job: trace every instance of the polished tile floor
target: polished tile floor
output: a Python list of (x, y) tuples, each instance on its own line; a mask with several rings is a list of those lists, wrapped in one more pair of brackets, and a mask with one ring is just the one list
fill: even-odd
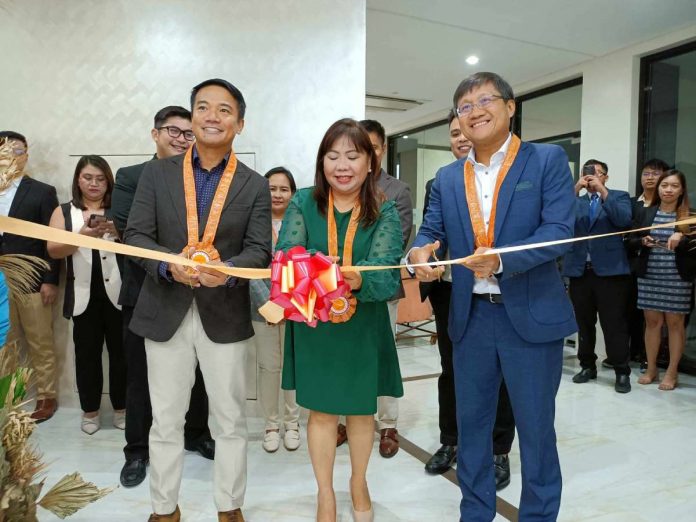
[[(563, 379), (557, 401), (557, 428), (564, 486), (560, 520), (622, 522), (696, 520), (696, 460), (693, 453), (696, 440), (696, 378), (683, 376), (675, 392), (659, 392), (656, 385), (641, 386), (636, 383), (637, 370), (633, 375), (633, 392), (625, 396), (613, 392), (613, 371), (602, 369), (597, 381), (581, 385), (572, 384), (571, 377), (578, 368), (572, 350), (567, 348)], [(405, 384), (405, 396), (400, 402), (400, 433), (411, 443), (390, 460), (382, 459), (375, 449), (368, 474), (377, 522), (410, 521), (427, 522), (458, 521), (459, 490), (447, 476), (429, 476), (424, 472), (421, 460), (438, 448), (436, 376), (440, 369), (437, 348), (424, 340), (406, 341), (399, 344), (399, 353)], [(263, 424), (252, 401), (248, 403), (250, 437), (248, 486), (244, 512), (248, 522), (297, 522), (314, 520), (315, 486), (304, 439), (301, 449), (291, 454), (282, 448), (274, 455), (263, 452), (260, 441)], [(90, 438), (79, 430), (80, 410), (61, 408), (52, 420), (39, 426), (35, 439), (50, 466), (46, 476), (46, 490), (64, 474), (78, 470), (85, 478), (101, 487), (117, 485), (122, 462), (123, 432), (110, 427), (110, 415), (104, 414), (104, 428)], [(193, 453), (187, 453), (180, 498), (184, 521), (216, 521), (211, 490), (212, 463)], [(133, 489), (118, 488), (106, 498), (80, 511), (71, 521), (146, 521), (150, 510), (148, 481)], [(335, 481), (341, 522), (351, 520), (348, 490), (349, 460), (346, 445), (337, 451)], [(514, 519), (514, 507), (519, 506), (520, 484), (519, 452), (515, 443), (511, 456), (512, 484), (500, 494), (500, 505), (511, 504), (495, 520)], [(40, 513), (41, 520), (59, 520), (45, 511)]]

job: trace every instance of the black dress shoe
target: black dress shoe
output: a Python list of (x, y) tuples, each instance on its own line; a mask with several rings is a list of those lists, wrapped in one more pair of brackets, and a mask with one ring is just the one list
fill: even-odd
[(597, 372), (596, 368), (584, 368), (575, 375), (574, 375), (572, 379), (574, 383), (587, 383), (589, 380), (597, 378)]
[(122, 469), (120, 475), (120, 481), (121, 485), (128, 488), (137, 486), (142, 483), (146, 476), (146, 471), (148, 460), (144, 459), (134, 459), (132, 460), (127, 460)]
[(509, 458), (507, 454), (494, 456), (494, 469), (495, 475), (496, 491), (502, 490), (510, 484), (510, 469)]
[(614, 367), (612, 363), (610, 362), (608, 358), (605, 358), (601, 363), (602, 367), (606, 368), (611, 369)]
[(430, 474), (443, 474), (450, 468), (456, 459), (456, 455), (457, 447), (449, 445), (442, 445), (428, 461), (425, 466), (425, 471)]
[(618, 393), (627, 393), (631, 391), (630, 376), (626, 374), (622, 374), (620, 375), (616, 375), (615, 390)]
[(215, 456), (215, 440), (208, 438), (204, 439), (200, 439), (190, 442), (186, 441), (184, 446), (187, 451), (193, 451), (198, 453), (205, 458), (210, 460), (214, 460)]

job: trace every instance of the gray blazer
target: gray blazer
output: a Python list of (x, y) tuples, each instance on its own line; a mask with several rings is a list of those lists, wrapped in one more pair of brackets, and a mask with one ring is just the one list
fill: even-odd
[[(404, 182), (393, 177), (381, 169), (380, 176), (377, 181), (377, 185), (385, 195), (388, 201), (394, 201), (398, 210), (402, 232), (402, 248), (405, 250), (410, 238), (413, 222), (413, 204), (409, 185)], [(405, 293), (402, 282), (391, 300), (401, 299), (405, 297)]]
[[(171, 339), (195, 299), (203, 327), (208, 337), (216, 343), (231, 343), (248, 339), (254, 334), (250, 318), (250, 300), (247, 280), (240, 279), (234, 287), (200, 288), (193, 289), (179, 283), (163, 280), (158, 273), (159, 261), (137, 259), (148, 274), (139, 296), (130, 325), (130, 330), (143, 337), (160, 342)], [(142, 173), (131, 209), (125, 234), (125, 242), (131, 245), (179, 255), (187, 243), (186, 210), (183, 183), (183, 154), (175, 157), (148, 162)], [(267, 180), (239, 161), (225, 202), (214, 244), (222, 259), (239, 267), (264, 268), (269, 265), (271, 256), (271, 199)], [(202, 236), (207, 219), (207, 210), (198, 230)]]

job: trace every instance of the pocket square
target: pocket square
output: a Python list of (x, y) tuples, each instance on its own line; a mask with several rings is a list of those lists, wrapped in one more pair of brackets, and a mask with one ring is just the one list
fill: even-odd
[(532, 188), (533, 188), (533, 184), (530, 180), (526, 180), (521, 182), (520, 182), (516, 185), (515, 190), (515, 192), (524, 190), (528, 190)]

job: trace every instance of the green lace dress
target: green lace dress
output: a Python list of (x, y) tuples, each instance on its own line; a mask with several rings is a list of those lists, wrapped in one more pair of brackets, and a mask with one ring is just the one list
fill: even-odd
[[(296, 389), (298, 403), (308, 409), (332, 414), (353, 415), (370, 415), (376, 413), (378, 396), (402, 397), (403, 390), (397, 354), (386, 303), (395, 293), (399, 283), (399, 270), (362, 272), (362, 287), (353, 294), (358, 302), (355, 314), (345, 323), (318, 323), (315, 329), (298, 322), (287, 321), (282, 384), (283, 389)], [(320, 251), (328, 255), (327, 220), (319, 211), (312, 194), (312, 188), (298, 190), (287, 209), (276, 248), (285, 251), (300, 244), (310, 251)], [(382, 204), (380, 220), (368, 228), (358, 227), (353, 246), (353, 265), (398, 265), (402, 252), (401, 231), (398, 213), (393, 202)], [(340, 257), (343, 253), (343, 243), (351, 212), (335, 212)]]

